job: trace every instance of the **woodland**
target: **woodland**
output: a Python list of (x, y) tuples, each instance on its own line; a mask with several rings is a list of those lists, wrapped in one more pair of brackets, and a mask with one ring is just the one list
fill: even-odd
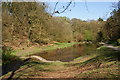
[[(50, 78), (52, 75), (52, 78), (106, 78), (117, 78), (119, 77), (118, 72), (118, 67), (120, 59), (120, 5), (120, 1), (114, 6), (118, 6), (117, 7), (113, 7), (113, 11), (111, 11), (111, 16), (106, 20), (102, 20), (104, 19), (100, 18), (97, 20), (91, 20), (87, 21), (75, 18), (71, 19), (67, 17), (54, 16), (45, 10), (49, 7), (45, 3), (39, 2), (1, 2), (0, 6), (2, 6), (2, 42), (1, 46), (2, 48), (0, 51), (2, 54), (2, 60), (0, 60), (0, 62), (2, 62), (1, 66), (3, 66), (3, 75), (2, 73), (3, 78), (7, 78), (12, 80), (12, 78), (19, 78), (22, 76), (22, 78)], [(30, 61), (22, 56), (26, 57), (28, 54), (32, 54), (37, 52), (41, 52), (43, 51), (60, 49), (69, 47), (74, 45), (75, 44), (83, 44), (89, 46), (89, 44), (100, 44), (98, 43), (103, 43), (107, 45), (112, 45), (112, 49), (111, 47), (101, 47), (100, 50), (95, 51), (96, 55), (96, 56), (92, 54), (88, 55), (84, 55), (84, 57), (78, 58), (73, 63), (71, 62), (50, 62), (52, 63), (46, 62), (41, 62), (38, 60), (32, 59), (32, 61), (29, 57)], [(30, 67), (30, 71), (29, 69), (23, 70), (27, 67), (25, 66)], [(13, 62), (16, 62), (17, 61), (16, 67)], [(9, 71), (9, 69), (13, 67), (15, 68)], [(97, 67), (93, 68), (98, 64)], [(20, 75), (22, 74), (26, 74), (27, 75)], [(9, 67), (5, 67), (8, 66), (9, 64)], [(57, 14), (57, 12), (54, 13)], [(94, 52), (89, 52), (92, 53)], [(22, 70), (24, 71), (19, 71)], [(32, 72), (34, 73), (29, 73)], [(78, 73), (80, 74), (75, 74)], [(37, 75), (40, 74), (42, 75)], [(56, 75), (59, 74), (61, 75)]]

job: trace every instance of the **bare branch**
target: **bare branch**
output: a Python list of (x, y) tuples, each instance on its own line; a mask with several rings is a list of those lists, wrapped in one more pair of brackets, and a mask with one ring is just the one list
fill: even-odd
[(57, 10), (56, 9), (59, 2), (60, 1), (58, 0), (58, 2), (56, 2), (53, 13), (51, 14), (54, 15), (56, 13), (60, 14), (66, 11), (70, 6), (73, 0), (70, 1), (66, 7), (64, 6), (63, 5), (63, 10), (61, 12)]
[(58, 1), (58, 2), (56, 2), (53, 13), (52, 12), (52, 16), (56, 11), (55, 11), (58, 4), (59, 3), (59, 0)]
[(87, 1), (85, 0), (86, 11), (87, 9), (88, 13), (89, 11), (87, 4)]
[(59, 14), (60, 14), (64, 12), (68, 9), (72, 2), (72, 0), (71, 0), (63, 11), (59, 12)]

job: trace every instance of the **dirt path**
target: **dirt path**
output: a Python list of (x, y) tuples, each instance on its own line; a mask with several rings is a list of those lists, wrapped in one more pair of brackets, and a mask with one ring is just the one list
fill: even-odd
[(26, 56), (26, 59), (32, 58), (30, 59), (36, 59), (42, 62), (57, 62), (55, 61), (50, 61), (43, 58), (39, 56), (33, 56), (35, 55), (29, 57), (27, 58)]
[(104, 44), (104, 46), (110, 48), (114, 50), (119, 50), (120, 52), (120, 48), (118, 47), (116, 47), (112, 45), (108, 44)]

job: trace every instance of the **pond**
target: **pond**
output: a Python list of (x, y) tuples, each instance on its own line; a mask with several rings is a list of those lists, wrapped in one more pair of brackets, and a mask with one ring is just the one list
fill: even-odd
[(54, 61), (71, 62), (70, 61), (74, 60), (74, 59), (84, 55), (88, 55), (91, 54), (96, 50), (97, 46), (94, 44), (76, 44), (78, 45), (74, 45), (72, 46), (67, 48), (59, 49), (54, 50), (46, 51), (39, 53), (34, 54), (34, 55), (43, 57), (44, 58), (47, 60)]

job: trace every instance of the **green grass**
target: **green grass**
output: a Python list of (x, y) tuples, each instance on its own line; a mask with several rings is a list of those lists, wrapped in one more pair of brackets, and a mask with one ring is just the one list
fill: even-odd
[(97, 56), (96, 54), (91, 54), (93, 55), (89, 55), (81, 56), (73, 60), (74, 63), (80, 63), (85, 62)]
[[(85, 71), (81, 73), (76, 75), (76, 78), (117, 78), (119, 77), (118, 72), (118, 67), (120, 59), (120, 51), (116, 51), (109, 48), (103, 47), (101, 48), (94, 53), (93, 55), (89, 55), (90, 58), (86, 60), (84, 59), (86, 58), (81, 57), (77, 58), (77, 60), (82, 59), (83, 61), (81, 62), (80, 60), (80, 63), (73, 63), (70, 65), (75, 66), (79, 66), (83, 67), (93, 65), (97, 66), (97, 64), (102, 63), (102, 68), (95, 68), (88, 70)], [(93, 56), (94, 55), (96, 56)]]
[[(78, 66), (83, 67), (89, 65), (87, 66), (91, 65), (95, 65), (96, 66), (100, 64), (101, 62), (104, 66), (109, 67), (112, 65), (116, 65), (117, 64), (115, 63), (120, 61), (120, 53), (119, 55), (120, 51), (116, 51), (109, 48), (103, 47), (101, 48), (98, 50), (97, 50), (93, 53), (89, 55), (87, 55), (81, 56), (75, 59), (74, 60), (74, 61), (67, 64), (65, 65), (68, 66)], [(84, 75), (84, 76), (88, 73), (82, 75)], [(115, 68), (117, 68), (116, 66)]]
[(119, 46), (116, 47), (120, 48), (120, 44)]
[[(84, 55), (78, 58), (74, 59), (74, 61), (72, 62), (54, 62), (46, 63), (35, 60), (30, 61), (20, 68), (24, 68), (23, 69), (27, 67), (30, 67), (28, 68), (27, 69), (20, 72), (15, 75), (16, 76), (21, 76), (22, 73), (23, 75), (22, 74), (23, 78), (25, 76), (30, 77), (32, 74), (33, 76), (40, 75), (41, 73), (41, 71), (48, 72), (52, 72), (65, 70), (66, 68), (70, 67), (74, 68), (74, 67), (78, 66), (82, 68), (87, 67), (89, 67), (89, 65), (95, 65), (99, 63), (103, 63), (102, 64), (103, 67), (90, 69), (90, 70), (88, 69), (87, 71), (87, 69), (81, 73), (76, 75), (75, 77), (78, 78), (117, 78), (118, 76), (117, 71), (118, 73), (118, 67), (117, 67), (120, 57), (120, 51), (116, 51), (109, 48), (103, 47), (99, 49), (98, 49), (91, 54), (89, 55)], [(46, 46), (39, 47), (41, 48), (41, 51), (48, 50), (50, 50), (60, 48), (68, 47), (73, 45), (74, 44), (78, 44), (76, 43), (55, 43), (54, 45)], [(37, 47), (36, 50), (38, 49)], [(31, 54), (33, 53), (32, 51)]]
[(119, 69), (117, 68), (102, 68), (100, 69), (95, 69), (86, 71), (77, 75), (76, 74), (76, 78), (89, 78), (87, 77), (92, 78), (118, 78), (119, 77), (118, 73), (115, 73), (119, 71), (116, 71)]
[(108, 48), (103, 48), (97, 51), (97, 52), (99, 55), (99, 57), (103, 57), (104, 58), (105, 56), (105, 59), (101, 59), (103, 60), (107, 61), (105, 60), (111, 61), (111, 60), (115, 61), (113, 60), (117, 61), (115, 60), (120, 61), (120, 53), (119, 55), (120, 51), (118, 51)]
[[(60, 71), (65, 69), (64, 65), (65, 66), (66, 63), (67, 65), (67, 62), (63, 63), (64, 62), (52, 62), (48, 63), (42, 62), (35, 60), (30, 60), (30, 61), (25, 63), (24, 65), (20, 67), (20, 71), (17, 71), (15, 75), (13, 76), (16, 77), (20, 77), (18, 76), (23, 77), (29, 77), (33, 76), (31, 77), (36, 76), (41, 74), (41, 70), (43, 72), (54, 72), (59, 70)], [(4, 75), (5, 76), (3, 77), (8, 76), (12, 73), (10, 71), (8, 74)]]
[(31, 66), (33, 65), (34, 69), (37, 70), (41, 69), (42, 70), (46, 69), (50, 71), (59, 70), (61, 69), (59, 68), (62, 68), (66, 63), (67, 65), (67, 62), (63, 63), (65, 62), (51, 62), (47, 63), (34, 60), (31, 61), (26, 65)]

